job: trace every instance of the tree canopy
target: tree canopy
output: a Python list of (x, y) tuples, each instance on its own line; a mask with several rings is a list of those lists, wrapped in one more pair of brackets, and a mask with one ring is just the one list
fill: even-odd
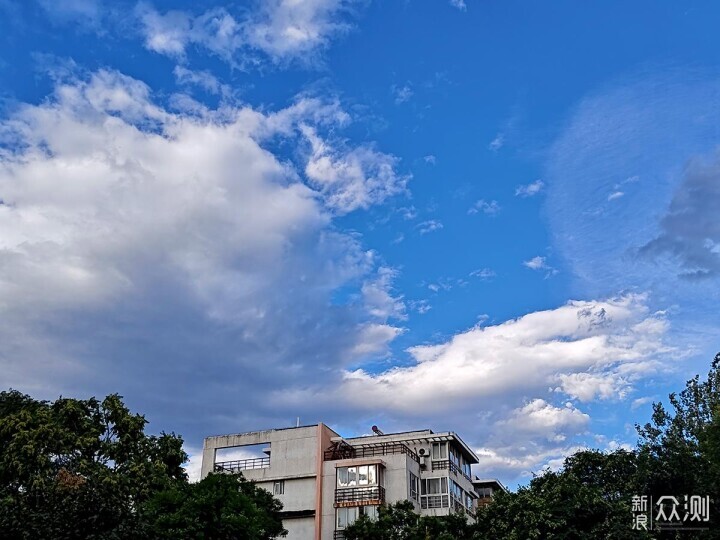
[(94, 398), (86, 400), (62, 398), (52, 402), (40, 401), (16, 391), (0, 392), (0, 539), (112, 540), (153, 538), (270, 539), (284, 533), (279, 516), (280, 504), (268, 493), (241, 478), (210, 476), (198, 484), (189, 484), (182, 465), (187, 459), (182, 439), (174, 434), (147, 435), (145, 416), (131, 413), (118, 395), (110, 395), (101, 401)]

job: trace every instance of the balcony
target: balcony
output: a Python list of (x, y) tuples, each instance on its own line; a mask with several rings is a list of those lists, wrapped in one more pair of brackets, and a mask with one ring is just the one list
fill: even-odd
[(416, 453), (403, 443), (395, 442), (369, 444), (352, 446), (342, 441), (339, 443), (334, 443), (329, 449), (324, 452), (324, 460), (329, 461), (345, 459), (366, 458), (376, 457), (395, 454), (405, 454), (418, 463), (419, 463), (419, 458)]
[(343, 530), (336, 530), (334, 531), (333, 540), (345, 540), (345, 534)]
[(439, 470), (449, 469), (453, 473), (459, 476), (465, 477), (468, 481), (472, 481), (471, 477), (466, 474), (462, 469), (449, 460), (442, 460), (438, 461), (432, 461), (432, 471)]
[(385, 489), (381, 486), (370, 486), (366, 487), (342, 488), (335, 490), (335, 507), (357, 506), (364, 505), (377, 505), (385, 503)]
[(214, 468), (214, 472), (237, 473), (244, 470), (262, 469), (270, 467), (270, 457), (263, 457), (259, 458), (252, 458), (241, 460), (218, 462), (215, 463)]

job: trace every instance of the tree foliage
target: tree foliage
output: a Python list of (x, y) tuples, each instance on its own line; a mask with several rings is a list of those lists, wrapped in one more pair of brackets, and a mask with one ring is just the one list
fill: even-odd
[[(118, 395), (110, 395), (101, 401), (94, 398), (86, 400), (61, 398), (53, 402), (39, 401), (13, 390), (0, 393), (0, 539), (85, 540), (110, 540), (168, 538), (166, 523), (174, 523), (175, 538), (238, 539), (272, 538), (283, 531), (278, 515), (279, 505), (269, 494), (238, 478), (213, 478), (190, 486), (182, 466), (188, 457), (182, 449), (182, 439), (174, 434), (149, 435), (144, 432), (147, 422), (142, 415), (132, 414)], [(222, 497), (209, 493), (216, 488), (221, 489)], [(167, 501), (173, 500), (183, 503), (175, 507)]]

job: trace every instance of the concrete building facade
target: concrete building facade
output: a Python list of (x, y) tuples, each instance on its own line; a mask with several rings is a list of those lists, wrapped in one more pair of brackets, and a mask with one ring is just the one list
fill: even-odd
[[(471, 465), (478, 463), (476, 454), (453, 432), (435, 433), (429, 430), (384, 434), (374, 427), (375, 435), (362, 437), (344, 438), (321, 422), (317, 425), (208, 437), (204, 442), (202, 465), (202, 478), (213, 472), (240, 473), (271, 493), (283, 503), (283, 522), (290, 540), (342, 540), (344, 529), (361, 515), (377, 516), (378, 505), (407, 500), (412, 502), (417, 513), (427, 515), (446, 515), (451, 512), (470, 512), (477, 507), (479, 495), (475, 488), (487, 487), (471, 475)], [(228, 449), (244, 450), (243, 459), (223, 460), (219, 453)]]

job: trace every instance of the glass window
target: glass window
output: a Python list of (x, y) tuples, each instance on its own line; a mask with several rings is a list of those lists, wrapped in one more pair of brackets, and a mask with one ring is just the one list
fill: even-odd
[(359, 466), (357, 470), (357, 485), (368, 485), (368, 466), (364, 465), (365, 466)]
[(368, 466), (368, 484), (370, 485), (374, 485), (379, 484), (377, 477), (377, 465), (372, 465)]
[(419, 478), (411, 472), (409, 474), (409, 486), (410, 498), (417, 501), (418, 499), (418, 490)]
[(378, 506), (372, 505), (374, 506), (366, 506), (362, 507), (362, 514), (367, 516), (372, 520), (374, 521), (378, 519)]
[(280, 480), (282, 481), (275, 481), (273, 485), (273, 494), (276, 495), (283, 495), (284, 493), (284, 481)]
[(355, 522), (358, 516), (359, 511), (358, 507), (351, 507), (347, 508), (337, 508), (337, 529), (345, 529), (349, 525)]
[(348, 473), (348, 467), (342, 467), (337, 469), (337, 483), (339, 487), (344, 487), (348, 486), (348, 480), (349, 482)]
[(353, 486), (357, 485), (357, 471), (356, 467), (348, 467), (348, 486)]
[(443, 460), (447, 459), (447, 443), (433, 443), (432, 450), (432, 460)]
[(422, 484), (422, 494), (427, 495), (444, 494), (448, 493), (448, 485), (446, 476), (441, 478), (435, 478), (423, 479)]

